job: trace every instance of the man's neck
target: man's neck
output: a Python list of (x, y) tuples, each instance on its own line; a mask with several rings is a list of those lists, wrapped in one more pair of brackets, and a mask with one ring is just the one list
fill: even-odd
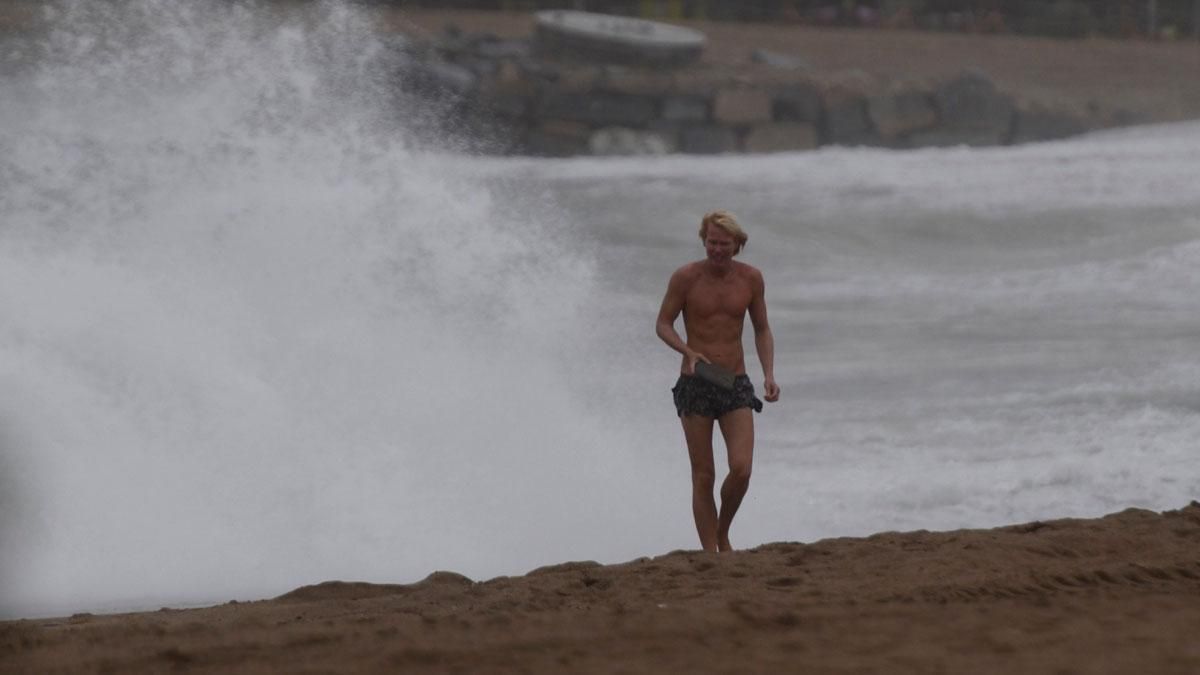
[(733, 268), (732, 261), (720, 264), (713, 262), (712, 260), (706, 259), (703, 266), (704, 271), (710, 276), (717, 278), (723, 278), (729, 275)]

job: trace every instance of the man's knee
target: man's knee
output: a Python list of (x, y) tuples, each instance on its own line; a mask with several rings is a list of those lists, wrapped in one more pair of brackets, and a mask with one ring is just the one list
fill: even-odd
[(711, 489), (715, 482), (715, 472), (713, 466), (693, 466), (691, 471), (693, 485), (697, 487)]
[(735, 481), (745, 483), (749, 482), (752, 470), (752, 463), (749, 461), (735, 461), (730, 463), (729, 472), (729, 478)]

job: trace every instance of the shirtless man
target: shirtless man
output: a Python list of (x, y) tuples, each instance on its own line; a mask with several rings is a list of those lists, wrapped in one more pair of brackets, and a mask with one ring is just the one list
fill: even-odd
[[(733, 260), (749, 239), (732, 215), (721, 210), (704, 215), (699, 232), (706, 250), (706, 259), (686, 264), (672, 274), (656, 323), (656, 333), (667, 345), (682, 354), (681, 375), (672, 391), (690, 456), (693, 489), (692, 508), (701, 544), (705, 551), (730, 551), (729, 528), (748, 487), (752, 464), (754, 435), (752, 409), (761, 412), (762, 402), (757, 399), (746, 371), (742, 341), (745, 316), (748, 310), (755, 334), (755, 344), (764, 375), (764, 398), (771, 403), (778, 400), (780, 392), (773, 375), (773, 336), (768, 324), (763, 275), (757, 268)], [(719, 424), (727, 448), (729, 472), (720, 489), (721, 505), (719, 514), (713, 496), (715, 477), (712, 440), (714, 421)], [(721, 366), (737, 375), (732, 392), (695, 375), (696, 364), (701, 361)], [(675, 332), (674, 321), (682, 311), (687, 338), (686, 342)]]

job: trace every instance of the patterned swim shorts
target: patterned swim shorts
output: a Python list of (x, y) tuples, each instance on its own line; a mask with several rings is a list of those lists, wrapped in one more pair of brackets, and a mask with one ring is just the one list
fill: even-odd
[(731, 411), (745, 407), (750, 407), (756, 412), (762, 412), (763, 402), (754, 396), (754, 388), (748, 376), (744, 374), (736, 377), (733, 390), (727, 390), (695, 376), (681, 375), (673, 388), (674, 400), (678, 415), (698, 415), (715, 419)]

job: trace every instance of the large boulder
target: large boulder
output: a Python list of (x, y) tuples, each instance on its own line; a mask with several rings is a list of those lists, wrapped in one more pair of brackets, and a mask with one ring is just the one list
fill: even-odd
[(513, 119), (525, 119), (535, 112), (535, 104), (539, 97), (541, 84), (538, 79), (525, 75), (519, 63), (512, 61), (500, 61), (493, 76), (482, 80), (475, 94), (476, 99), (473, 107), (501, 117)]
[(823, 141), (829, 144), (847, 146), (878, 145), (881, 141), (870, 120), (867, 107), (867, 99), (863, 96), (851, 93), (841, 93), (825, 97), (822, 130)]
[(459, 119), (450, 118), (450, 129), (454, 131), (455, 147), (467, 152), (491, 155), (501, 155), (518, 154), (526, 151), (525, 142), (527, 123), (521, 119), (497, 114), (493, 111), (478, 107), (471, 106), (466, 108)]
[(426, 59), (414, 63), (404, 76), (403, 86), (422, 95), (443, 98), (461, 98), (468, 95), (478, 86), (479, 76), (468, 67), (437, 59)]
[(574, 121), (552, 119), (541, 121), (528, 132), (525, 138), (525, 149), (528, 153), (541, 156), (560, 157), (574, 156), (590, 152), (589, 143), (592, 131), (586, 124)]
[(796, 122), (817, 125), (821, 124), (823, 107), (821, 91), (816, 84), (805, 82), (800, 82), (783, 87), (774, 92), (772, 100), (772, 115), (775, 120), (785, 122)]
[(822, 95), (823, 116), (821, 126), (823, 142), (841, 146), (881, 145), (881, 140), (872, 123), (868, 112), (867, 99), (878, 91), (879, 85), (873, 77), (862, 71), (853, 70), (839, 73), (823, 84)]
[(739, 148), (737, 134), (729, 127), (718, 125), (698, 125), (683, 127), (679, 133), (679, 149), (683, 152), (693, 154), (719, 154), (737, 152)]
[(713, 98), (713, 120), (719, 123), (733, 125), (742, 125), (766, 122), (772, 120), (772, 101), (769, 94), (761, 89), (739, 87), (719, 90)]
[(651, 130), (639, 130), (620, 127), (607, 127), (593, 132), (589, 140), (589, 147), (593, 155), (612, 156), (666, 155), (674, 151), (674, 139), (663, 133)]
[(1062, 110), (1039, 105), (1029, 105), (1017, 109), (1011, 143), (1024, 143), (1060, 139), (1084, 133), (1088, 130), (1088, 126), (1082, 116)]
[(675, 95), (664, 97), (661, 102), (661, 119), (670, 122), (703, 122), (708, 120), (710, 107), (709, 100), (703, 96), (685, 95)]
[(1007, 142), (1011, 132), (1015, 110), (1015, 105), (1011, 97), (998, 91), (989, 77), (980, 70), (969, 70), (935, 88), (933, 98), (938, 114), (940, 128), (946, 132), (946, 136), (960, 139), (969, 145), (993, 145)]
[(600, 77), (594, 86), (598, 90), (610, 93), (650, 96), (658, 96), (672, 89), (674, 82), (673, 74), (669, 71), (658, 69), (634, 68), (622, 66), (608, 65), (600, 68)]
[(882, 94), (868, 97), (866, 103), (868, 117), (881, 139), (890, 142), (908, 134), (933, 127), (938, 121), (937, 112), (932, 101), (925, 92), (913, 89), (892, 91)]
[(605, 80), (604, 69), (598, 66), (572, 64), (568, 65), (543, 63), (542, 65), (547, 71), (556, 91), (563, 94), (582, 95), (597, 92), (601, 83)]
[(501, 39), (491, 35), (484, 35), (473, 44), (473, 53), (479, 57), (492, 60), (511, 59), (525, 59), (531, 56), (532, 48), (529, 40), (519, 39)]
[(643, 127), (657, 117), (656, 99), (649, 97), (618, 94), (598, 93), (577, 94), (555, 90), (547, 91), (540, 107), (540, 116), (547, 118), (552, 118), (582, 122), (598, 127), (612, 126), (635, 127)]
[(716, 92), (722, 88), (730, 85), (732, 80), (727, 73), (715, 68), (690, 68), (676, 71), (672, 73), (672, 93), (709, 97), (714, 96)]
[(746, 152), (756, 153), (805, 150), (817, 147), (818, 143), (818, 135), (815, 127), (809, 124), (792, 122), (775, 122), (759, 125), (751, 128), (744, 139), (743, 148)]

